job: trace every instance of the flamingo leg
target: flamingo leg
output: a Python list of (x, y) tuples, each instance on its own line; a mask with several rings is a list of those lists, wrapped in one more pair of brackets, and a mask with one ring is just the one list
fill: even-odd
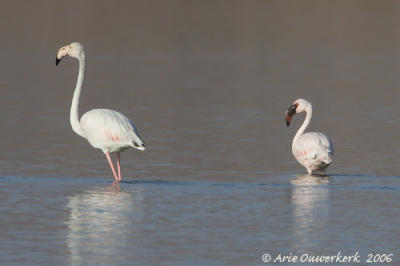
[(105, 153), (105, 154), (107, 158), (111, 169), (113, 173), (114, 177), (116, 181), (119, 181), (119, 179), (117, 175), (114, 167), (110, 156), (108, 152)]
[(118, 151), (117, 156), (117, 163), (118, 173), (119, 181), (123, 180), (122, 179), (121, 173), (120, 160), (120, 154)]

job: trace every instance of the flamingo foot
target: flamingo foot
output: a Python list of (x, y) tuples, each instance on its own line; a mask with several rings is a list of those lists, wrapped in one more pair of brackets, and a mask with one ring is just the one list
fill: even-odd
[(118, 175), (119, 181), (122, 181), (121, 171), (120, 160), (120, 154), (118, 151), (117, 156), (117, 161)]
[(115, 179), (115, 181), (119, 182), (120, 180), (116, 173), (115, 169), (112, 162), (111, 158), (108, 152), (105, 152), (105, 154), (109, 163), (111, 169)]

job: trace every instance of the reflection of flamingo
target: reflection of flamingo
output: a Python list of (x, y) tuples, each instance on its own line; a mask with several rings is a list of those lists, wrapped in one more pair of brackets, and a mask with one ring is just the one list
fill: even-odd
[(301, 253), (307, 250), (314, 250), (319, 246), (326, 246), (326, 239), (330, 239), (325, 234), (330, 231), (327, 229), (329, 225), (330, 215), (329, 207), (330, 183), (331, 181), (329, 177), (325, 176), (318, 176), (305, 174), (303, 175), (299, 175), (294, 179), (290, 180), (291, 185), (291, 196), (293, 224), (293, 230), (294, 236), (291, 240), (292, 247), (297, 253)]
[(332, 181), (331, 180), (329, 176), (318, 176), (306, 174), (302, 174), (304, 175), (298, 175), (295, 179), (289, 180), (292, 185), (304, 186), (323, 185), (328, 184)]
[[(145, 145), (140, 136), (132, 121), (122, 114), (116, 111), (105, 109), (94, 109), (85, 113), (79, 122), (78, 111), (79, 99), (84, 79), (85, 69), (85, 51), (82, 44), (75, 42), (59, 49), (56, 58), (56, 66), (60, 62), (63, 57), (67, 55), (74, 58), (78, 59), (79, 63), (79, 72), (77, 82), (72, 101), (70, 113), (70, 120), (73, 131), (82, 137), (86, 138), (91, 145), (95, 148), (101, 149), (105, 154), (116, 181), (121, 181), (120, 153), (131, 147), (141, 150), (145, 150)], [(109, 153), (116, 153), (117, 158), (118, 176), (115, 170)]]
[(303, 99), (298, 99), (292, 104), (286, 112), (286, 123), (289, 127), (292, 116), (302, 112), (306, 112), (306, 118), (302, 125), (297, 132), (292, 143), (292, 152), (298, 162), (306, 168), (309, 174), (312, 174), (312, 171), (318, 171), (324, 174), (326, 168), (333, 162), (333, 153), (334, 153), (332, 141), (325, 134), (313, 132), (303, 133), (309, 124), (312, 116), (312, 107), (311, 103)]
[(66, 237), (66, 243), (69, 250), (70, 259), (68, 264), (75, 265), (120, 265), (121, 258), (127, 258), (131, 253), (131, 249), (138, 250), (141, 243), (131, 240), (143, 235), (138, 226), (143, 223), (144, 188), (138, 187), (125, 187), (124, 190), (119, 191), (119, 184), (106, 187), (97, 186), (90, 189), (81, 191), (67, 198), (66, 208), (70, 211), (66, 221), (67, 228)]

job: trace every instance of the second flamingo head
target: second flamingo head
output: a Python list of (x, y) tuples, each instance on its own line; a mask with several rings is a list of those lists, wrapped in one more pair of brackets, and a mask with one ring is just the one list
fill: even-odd
[(298, 114), (305, 111), (310, 108), (311, 108), (311, 103), (304, 99), (297, 99), (297, 100), (293, 102), (293, 103), (287, 110), (285, 114), (285, 117), (286, 125), (289, 126), (292, 118), (295, 114)]

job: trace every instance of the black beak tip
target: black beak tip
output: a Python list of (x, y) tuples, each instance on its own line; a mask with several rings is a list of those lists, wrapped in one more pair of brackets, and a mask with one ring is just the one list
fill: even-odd
[(285, 121), (288, 128), (290, 124), (290, 121), (289, 123), (286, 119)]
[(58, 65), (61, 60), (62, 59), (58, 59), (56, 56), (56, 67)]

